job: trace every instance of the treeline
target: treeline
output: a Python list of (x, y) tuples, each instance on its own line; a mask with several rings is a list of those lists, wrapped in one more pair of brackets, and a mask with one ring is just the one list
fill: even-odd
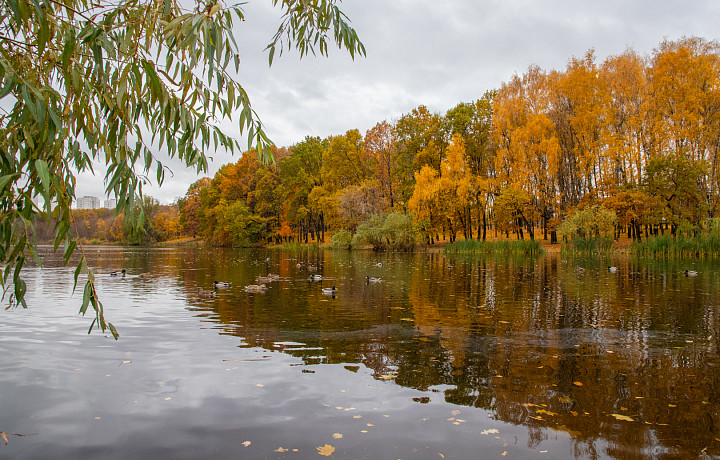
[(567, 237), (592, 238), (606, 233), (638, 239), (663, 233), (692, 235), (703, 230), (718, 213), (720, 126), (720, 44), (694, 37), (662, 42), (649, 57), (629, 50), (598, 63), (593, 52), (570, 60), (564, 71), (546, 71), (534, 66), (472, 103), (461, 103), (441, 115), (421, 106), (391, 123), (383, 121), (362, 135), (357, 129), (325, 139), (310, 136), (292, 147), (275, 149), (275, 165), (261, 166), (254, 152), (248, 152), (236, 163), (223, 166), (212, 179), (205, 178), (193, 184), (179, 204), (183, 232), (201, 236), (213, 244), (243, 246), (273, 241), (324, 241), (326, 230), (335, 233), (344, 245), (360, 233), (388, 246), (388, 226), (405, 233), (408, 221), (424, 242), (432, 243), (441, 237), (453, 241), (459, 236), (484, 240), (491, 231), (520, 239), (541, 236), (556, 241), (559, 232)]
[[(80, 240), (86, 242), (106, 242), (128, 244), (147, 244), (161, 242), (178, 238), (181, 232), (179, 209), (177, 204), (167, 205), (160, 205), (158, 201), (147, 195), (143, 200), (144, 223), (139, 232), (134, 232), (130, 222), (126, 222), (123, 214), (115, 215), (114, 209), (92, 209), (74, 210), (72, 215), (73, 221), (73, 231)], [(56, 222), (53, 218), (49, 221), (40, 218), (34, 224), (35, 237), (40, 241), (49, 242), (55, 239), (55, 228)]]

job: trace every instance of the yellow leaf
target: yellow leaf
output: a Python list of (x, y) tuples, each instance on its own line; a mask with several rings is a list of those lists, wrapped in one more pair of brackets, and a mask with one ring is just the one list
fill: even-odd
[(243, 446), (248, 447), (251, 443), (251, 441), (246, 441), (242, 443)]
[(361, 415), (357, 415), (352, 417), (355, 419), (358, 419), (363, 417)]
[(318, 453), (319, 455), (328, 456), (332, 455), (332, 454), (335, 450), (335, 448), (329, 444), (325, 444), (324, 446), (317, 447)]
[(575, 385), (578, 386), (583, 386), (583, 383), (582, 383), (578, 381), (572, 383)]
[(547, 411), (543, 409), (539, 409), (541, 410), (536, 410), (536, 413), (541, 414), (546, 414), (550, 416), (554, 416), (559, 414), (556, 413), (552, 413), (554, 412)]
[(619, 414), (610, 414), (610, 415), (618, 420), (633, 422), (635, 420), (631, 418), (631, 417)]
[(343, 435), (339, 433), (335, 433), (332, 435), (334, 439), (340, 439), (344, 436)]
[(367, 423), (368, 428), (369, 427), (373, 427), (374, 425), (370, 423)]
[(496, 429), (488, 429), (481, 432), (479, 433), (483, 435), (496, 434), (500, 432)]
[(279, 452), (281, 453), (288, 452), (289, 449), (286, 449), (282, 447), (279, 447), (279, 448), (275, 450), (275, 452)]
[(384, 380), (388, 380), (397, 378), (397, 375), (389, 374), (383, 374), (385, 375), (381, 375), (377, 378)]
[(0, 432), (0, 434), (5, 442), (6, 445), (8, 445), (8, 440), (7, 436), (5, 432)]

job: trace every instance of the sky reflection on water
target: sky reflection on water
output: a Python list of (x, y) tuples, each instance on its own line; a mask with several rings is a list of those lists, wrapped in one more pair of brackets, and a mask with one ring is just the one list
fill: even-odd
[[(0, 334), (2, 355), (0, 430), (29, 437), (10, 436), (0, 455), (16, 458), (200, 458), (317, 458), (319, 446), (332, 445), (338, 458), (442, 458), (506, 457), (511, 458), (652, 458), (660, 456), (720, 455), (718, 323), (718, 263), (713, 261), (637, 261), (623, 257), (612, 261), (619, 272), (607, 272), (608, 260), (563, 259), (559, 256), (495, 258), (445, 257), (441, 254), (395, 254), (232, 250), (87, 248), (108, 317), (122, 335), (118, 343), (99, 334), (86, 335), (91, 319), (76, 317), (82, 294), (72, 296), (72, 268), (59, 268), (58, 257), (47, 254), (45, 268), (28, 270), (29, 309), (4, 311)], [(264, 294), (249, 294), (241, 288), (269, 272), (281, 275)], [(197, 299), (197, 287), (211, 288), (214, 279), (234, 283), (211, 300)], [(307, 265), (314, 265), (326, 279), (310, 283)], [(121, 280), (107, 273), (125, 267), (130, 275)], [(339, 288), (336, 297), (322, 295), (322, 286)], [(683, 276), (687, 267), (701, 272), (695, 279)], [(383, 282), (367, 284), (367, 276), (380, 276)], [(151, 272), (149, 280), (136, 275)]]

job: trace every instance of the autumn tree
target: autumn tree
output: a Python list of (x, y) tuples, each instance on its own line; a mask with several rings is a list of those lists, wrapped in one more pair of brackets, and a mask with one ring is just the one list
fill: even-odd
[(364, 140), (364, 147), (367, 153), (371, 158), (380, 184), (384, 195), (391, 209), (395, 207), (398, 201), (398, 197), (400, 186), (400, 174), (401, 160), (399, 157), (398, 147), (393, 126), (386, 121), (377, 124), (366, 132)]

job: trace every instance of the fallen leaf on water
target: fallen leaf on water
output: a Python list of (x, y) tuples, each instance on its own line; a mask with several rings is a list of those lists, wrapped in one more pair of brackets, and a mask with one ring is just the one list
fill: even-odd
[(610, 415), (618, 420), (633, 422), (635, 420), (631, 418), (631, 417), (619, 414), (610, 414)]
[(570, 411), (570, 413), (574, 416), (578, 416), (578, 412), (574, 411)]
[(6, 445), (8, 445), (8, 441), (9, 443), (7, 436), (5, 432), (0, 432), (0, 434), (4, 440)]
[(251, 441), (246, 441), (242, 443), (243, 446), (248, 447), (251, 443)]
[(358, 419), (363, 417), (360, 415), (356, 415), (352, 417), (355, 419)]
[(451, 415), (455, 416), (460, 414), (462, 412), (459, 410), (453, 410), (452, 412), (451, 410)]
[(279, 448), (275, 450), (275, 452), (279, 452), (281, 453), (288, 452), (289, 449), (286, 449), (282, 447), (279, 447)]
[(128, 364), (134, 362), (130, 360), (125, 360), (124, 362), (123, 360), (121, 364)]
[(319, 455), (328, 456), (332, 455), (332, 454), (335, 450), (335, 448), (329, 444), (325, 444), (324, 446), (317, 447), (318, 453)]
[(506, 456), (507, 455), (507, 451), (505, 451), (500, 455), (502, 456)]
[(525, 403), (523, 404), (522, 405), (522, 406), (527, 407), (540, 407), (535, 404), (531, 403)]
[(672, 404), (668, 404), (668, 407), (675, 408), (673, 407), (677, 407), (677, 405)]
[(555, 413), (542, 409), (538, 409), (540, 410), (536, 410), (536, 413), (541, 414), (546, 414), (550, 416), (554, 416), (559, 414)]
[(254, 386), (262, 388), (263, 386), (264, 388), (264, 385), (259, 383), (258, 383)]
[(583, 386), (583, 383), (582, 383), (578, 381), (572, 383), (575, 385), (578, 386)]
[(453, 417), (446, 419), (448, 421), (453, 421), (456, 419)]
[(625, 407), (623, 407), (619, 408), (623, 411), (627, 411), (629, 409)]
[(373, 427), (374, 425), (370, 423), (367, 423), (368, 428), (369, 427)]
[(344, 436), (340, 433), (335, 433), (332, 435), (334, 439), (340, 439)]
[(361, 430), (361, 433), (368, 433), (368, 430)]
[(444, 459), (446, 457), (441, 453), (439, 453), (439, 456)]
[(488, 429), (481, 432), (479, 433), (483, 435), (496, 434), (500, 432), (496, 429)]
[(167, 397), (163, 399), (167, 401), (173, 399), (171, 397)]
[(382, 380), (388, 380), (397, 378), (397, 375), (389, 374), (383, 374), (385, 375), (380, 375), (378, 378)]

